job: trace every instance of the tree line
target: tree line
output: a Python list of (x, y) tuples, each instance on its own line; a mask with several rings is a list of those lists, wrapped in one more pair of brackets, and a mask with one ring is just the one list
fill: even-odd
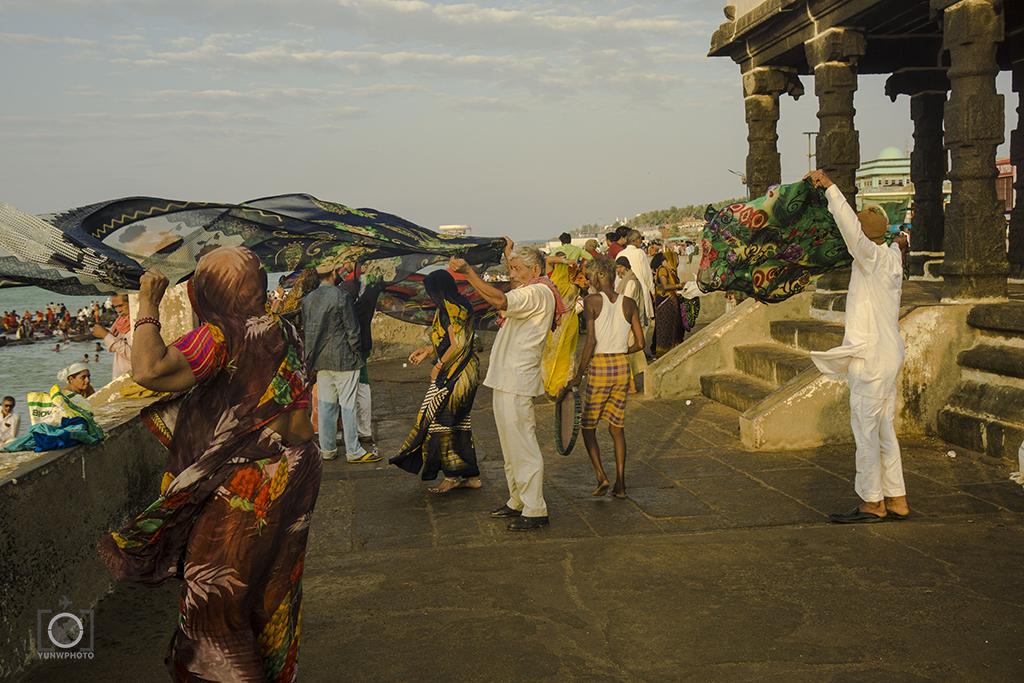
[[(693, 204), (680, 207), (674, 206), (668, 208), (643, 212), (628, 221), (630, 226), (639, 229), (662, 228), (671, 228), (685, 222), (690, 222), (696, 219), (703, 220), (706, 211), (709, 204)], [(613, 226), (603, 226), (592, 222), (581, 226), (574, 231), (576, 234), (583, 235), (601, 234)], [(748, 201), (744, 197), (721, 200), (710, 204), (717, 210), (734, 203)]]

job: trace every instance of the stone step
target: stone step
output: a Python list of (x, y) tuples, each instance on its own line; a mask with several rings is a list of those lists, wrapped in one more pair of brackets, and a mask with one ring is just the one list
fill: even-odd
[(958, 364), (962, 367), (974, 369), (1002, 376), (1017, 378), (1024, 378), (1024, 348), (984, 344), (980, 344), (972, 348), (961, 352), (958, 356)]
[(1017, 425), (1024, 429), (1024, 389), (1017, 387), (1000, 384), (969, 381), (960, 381), (950, 398), (947, 407), (958, 412), (975, 415)]
[(812, 296), (812, 300), (811, 304), (812, 308), (825, 311), (845, 312), (847, 292), (815, 292)]
[(707, 397), (740, 411), (744, 412), (761, 401), (775, 389), (771, 384), (742, 373), (734, 372), (723, 372), (701, 376), (700, 380), (702, 392)]
[(958, 446), (1008, 460), (1016, 461), (1019, 447), (1024, 439), (1024, 423), (1011, 424), (1000, 420), (959, 411), (948, 406), (939, 412), (937, 423), (938, 434), (943, 440)]
[(772, 338), (785, 345), (806, 351), (823, 351), (841, 345), (844, 335), (844, 325), (809, 319), (799, 320), (785, 320), (771, 321), (770, 326)]
[(937, 426), (939, 436), (950, 443), (998, 457), (1014, 460), (1024, 436), (1024, 388), (999, 384), (968, 381), (961, 381), (953, 392), (948, 405), (939, 412)]
[(764, 381), (776, 387), (783, 385), (813, 365), (808, 353), (782, 344), (752, 344), (733, 347), (736, 368), (742, 372)]
[(967, 317), (968, 324), (978, 329), (1019, 336), (1024, 336), (1024, 302), (1012, 301), (1011, 302), (977, 305), (970, 310)]

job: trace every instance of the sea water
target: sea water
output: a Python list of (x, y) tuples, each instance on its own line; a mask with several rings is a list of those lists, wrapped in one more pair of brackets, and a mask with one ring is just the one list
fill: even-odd
[[(35, 343), (0, 347), (0, 397), (11, 394), (16, 400), (16, 411), (22, 418), (22, 435), (29, 424), (26, 395), (30, 391), (48, 391), (57, 381), (57, 372), (75, 362), (82, 361), (84, 355), (88, 354), (92, 385), (98, 389), (112, 380), (113, 354), (101, 349), (99, 353), (99, 361), (95, 360), (96, 341), (60, 343), (61, 351), (55, 353), (54, 348), (60, 336), (51, 338), (37, 337)], [(27, 310), (34, 314), (52, 303), (59, 307), (62, 302), (74, 317), (80, 308), (90, 308), (94, 302), (103, 305), (107, 298), (102, 296), (74, 296), (59, 294), (35, 287), (0, 288), (0, 315), (9, 310), (15, 311), (19, 317)], [(268, 286), (273, 290), (287, 273), (272, 273), (268, 275)], [(14, 338), (14, 334), (7, 334), (9, 340)]]
[[(96, 341), (60, 343), (60, 353), (53, 350), (59, 339), (59, 335), (52, 338), (37, 337), (33, 344), (0, 347), (0, 396), (12, 395), (16, 400), (16, 411), (21, 417), (23, 435), (30, 425), (25, 395), (30, 391), (48, 391), (57, 381), (57, 372), (75, 362), (82, 361), (85, 354), (89, 356), (89, 368), (93, 387), (100, 388), (112, 379), (113, 355), (105, 350), (99, 350), (99, 361), (95, 360)], [(45, 312), (45, 307), (51, 302), (59, 306), (62, 302), (74, 316), (79, 308), (91, 306), (93, 302), (102, 304), (107, 298), (99, 296), (68, 296), (33, 287), (0, 289), (0, 315), (5, 311), (14, 310), (20, 317), (27, 309), (34, 315), (37, 310)], [(7, 337), (13, 339), (13, 333)]]

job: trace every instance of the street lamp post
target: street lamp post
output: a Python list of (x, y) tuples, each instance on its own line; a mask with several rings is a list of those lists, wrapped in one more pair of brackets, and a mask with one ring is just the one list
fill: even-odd
[(812, 138), (818, 135), (818, 133), (814, 131), (804, 132), (807, 137), (808, 147), (807, 157), (808, 161), (808, 173), (814, 170), (812, 162), (816, 155), (814, 153), (812, 146)]
[(730, 173), (739, 177), (740, 181), (743, 185), (745, 189), (744, 197), (746, 201), (750, 201), (749, 188), (747, 184), (747, 179), (746, 174), (731, 169), (727, 169)]

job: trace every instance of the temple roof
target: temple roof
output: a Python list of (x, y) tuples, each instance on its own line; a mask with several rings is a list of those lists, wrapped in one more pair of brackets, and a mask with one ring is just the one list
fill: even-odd
[[(745, 69), (761, 66), (789, 67), (802, 74), (811, 74), (804, 49), (805, 42), (832, 28), (855, 28), (863, 31), (867, 40), (867, 52), (858, 60), (858, 72), (863, 73), (888, 73), (905, 68), (944, 66), (947, 59), (943, 52), (939, 11), (956, 0), (763, 0), (751, 9), (722, 24), (712, 37), (709, 56), (730, 56)], [(999, 49), (998, 57), (1001, 68), (1009, 69), (1012, 60), (1024, 58), (1024, 1), (1013, 0), (1004, 2), (1006, 37)], [(746, 9), (748, 2), (738, 9)]]

